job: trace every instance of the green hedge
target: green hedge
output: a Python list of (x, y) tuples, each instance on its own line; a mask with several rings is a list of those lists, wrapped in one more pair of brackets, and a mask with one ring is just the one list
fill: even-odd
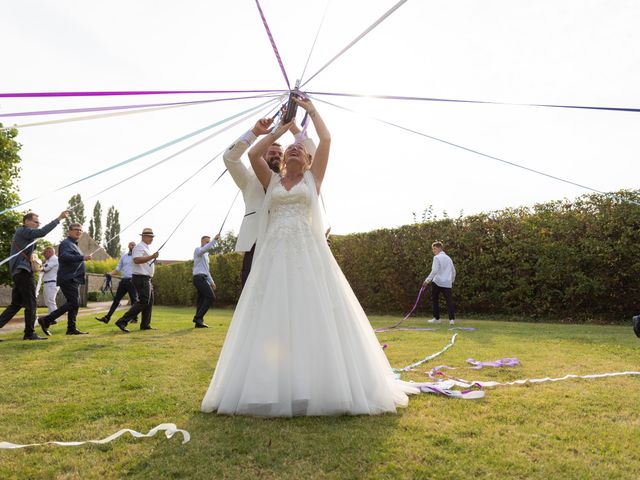
[[(195, 305), (196, 295), (195, 288), (192, 283), (192, 275), (193, 261), (188, 261), (169, 265), (159, 265), (153, 279), (155, 299), (157, 304), (168, 305)], [(217, 299), (215, 305), (220, 306), (235, 305), (241, 290), (240, 272), (243, 258), (241, 254), (234, 253), (210, 255), (210, 270), (217, 287), (215, 292)]]
[[(454, 260), (458, 274), (454, 289), (457, 311), (462, 314), (499, 314), (580, 320), (596, 318), (622, 322), (640, 311), (640, 205), (616, 201), (607, 196), (594, 194), (581, 197), (573, 201), (565, 200), (539, 204), (531, 208), (516, 208), (452, 219), (448, 218), (390, 229), (332, 237), (332, 250), (366, 312), (401, 314), (412, 305), (421, 283), (430, 270), (432, 258), (430, 243), (437, 239), (443, 241), (446, 251)], [(191, 262), (159, 268), (155, 280), (159, 304), (194, 305), (195, 291), (191, 283)], [(234, 304), (240, 291), (239, 279), (242, 256), (234, 253), (212, 257), (212, 273), (217, 284), (220, 304)], [(623, 191), (616, 195), (640, 203), (640, 191)], [(429, 301), (422, 301), (418, 313), (429, 314)]]

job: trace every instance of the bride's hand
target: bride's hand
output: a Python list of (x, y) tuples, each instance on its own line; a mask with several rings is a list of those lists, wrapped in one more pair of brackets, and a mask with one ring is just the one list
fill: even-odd
[(309, 98), (303, 99), (296, 96), (293, 97), (293, 98), (296, 104), (302, 108), (309, 113), (315, 112), (315, 108), (313, 104)]

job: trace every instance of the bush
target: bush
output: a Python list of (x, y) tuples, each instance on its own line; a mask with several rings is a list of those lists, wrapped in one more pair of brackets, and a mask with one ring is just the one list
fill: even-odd
[[(638, 313), (640, 290), (640, 191), (623, 191), (615, 194), (636, 203), (622, 202), (605, 195), (585, 195), (573, 201), (565, 200), (538, 204), (531, 208), (518, 208), (457, 218), (434, 219), (397, 228), (332, 237), (332, 251), (366, 312), (398, 314), (406, 312), (412, 304), (423, 280), (430, 271), (432, 259), (431, 244), (435, 239), (443, 241), (447, 253), (452, 257), (458, 273), (453, 293), (458, 312), (465, 314), (498, 314), (581, 320), (594, 317), (625, 322), (627, 318)], [(155, 280), (158, 303), (174, 305), (195, 305), (195, 293), (191, 277), (192, 261), (180, 264), (158, 267)], [(217, 284), (218, 305), (234, 304), (239, 296), (242, 254), (211, 255), (211, 272)], [(426, 294), (417, 314), (430, 314), (430, 303)]]
[(87, 293), (87, 301), (96, 302), (100, 302), (109, 301), (113, 300), (113, 297), (110, 292), (104, 294), (100, 291), (93, 291)]
[[(164, 305), (195, 305), (196, 299), (196, 290), (192, 283), (192, 277), (193, 261), (186, 261), (169, 265), (159, 265), (156, 269), (153, 281), (155, 299), (156, 303)], [(235, 305), (242, 289), (240, 277), (243, 255), (235, 253), (210, 255), (210, 270), (217, 287), (215, 306), (224, 306)]]
[(86, 262), (87, 273), (92, 273), (101, 274), (108, 273), (114, 270), (117, 266), (118, 262), (118, 258), (110, 258), (108, 259), (99, 261), (97, 260), (90, 260)]

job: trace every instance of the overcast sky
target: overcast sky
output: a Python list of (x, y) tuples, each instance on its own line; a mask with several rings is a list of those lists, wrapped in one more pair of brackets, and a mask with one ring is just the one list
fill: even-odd
[[(639, 187), (640, 113), (317, 96), (315, 102), (332, 133), (331, 157), (322, 190), (333, 234), (344, 234), (407, 224), (426, 207), (455, 216), (575, 197), (588, 191), (489, 159), (371, 119), (375, 117), (431, 136), (604, 191)], [(453, 2), (409, 0), (354, 46), (303, 87), (307, 91), (430, 97), (521, 103), (640, 107), (640, 3), (636, 0), (461, 0)], [(217, 1), (113, 0), (107, 3), (88, 0), (26, 0), (5, 2), (0, 19), (0, 35), (4, 43), (0, 92), (135, 90), (238, 90), (287, 88), (253, 0)], [(46, 219), (58, 215), (72, 194), (81, 193), (89, 216), (95, 202), (119, 208), (123, 228), (254, 125), (260, 113), (160, 166), (91, 199), (99, 191), (218, 130), (212, 130), (55, 194), (49, 191), (265, 102), (252, 98), (20, 129), (22, 168), (19, 191), (23, 200), (44, 195), (28, 206)], [(160, 254), (165, 259), (189, 259), (202, 234), (217, 232), (236, 192), (231, 177), (225, 176), (212, 190), (208, 187), (224, 168), (220, 157), (121, 236), (123, 246), (149, 225), (157, 232), (156, 243), (161, 244), (195, 202), (197, 207)], [(301, 76), (327, 3), (323, 1), (265, 1), (261, 3), (291, 83)], [(397, 3), (393, 0), (331, 1), (303, 80), (310, 78), (346, 45)], [(0, 98), (0, 114), (23, 111), (213, 99), (237, 95), (194, 94), (88, 98)], [(5, 125), (70, 118), (77, 115), (0, 117)], [(244, 211), (239, 198), (224, 228), (237, 231)], [(356, 114), (321, 103), (320, 98), (353, 110)], [(58, 229), (47, 238), (58, 242)]]

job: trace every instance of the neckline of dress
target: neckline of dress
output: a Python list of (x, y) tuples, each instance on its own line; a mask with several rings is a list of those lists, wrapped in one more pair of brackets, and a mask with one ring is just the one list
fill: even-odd
[(292, 185), (290, 189), (287, 189), (285, 185), (282, 182), (283, 177), (280, 177), (279, 183), (286, 192), (290, 192), (293, 188), (300, 184), (304, 179), (304, 174), (300, 179), (299, 181)]

